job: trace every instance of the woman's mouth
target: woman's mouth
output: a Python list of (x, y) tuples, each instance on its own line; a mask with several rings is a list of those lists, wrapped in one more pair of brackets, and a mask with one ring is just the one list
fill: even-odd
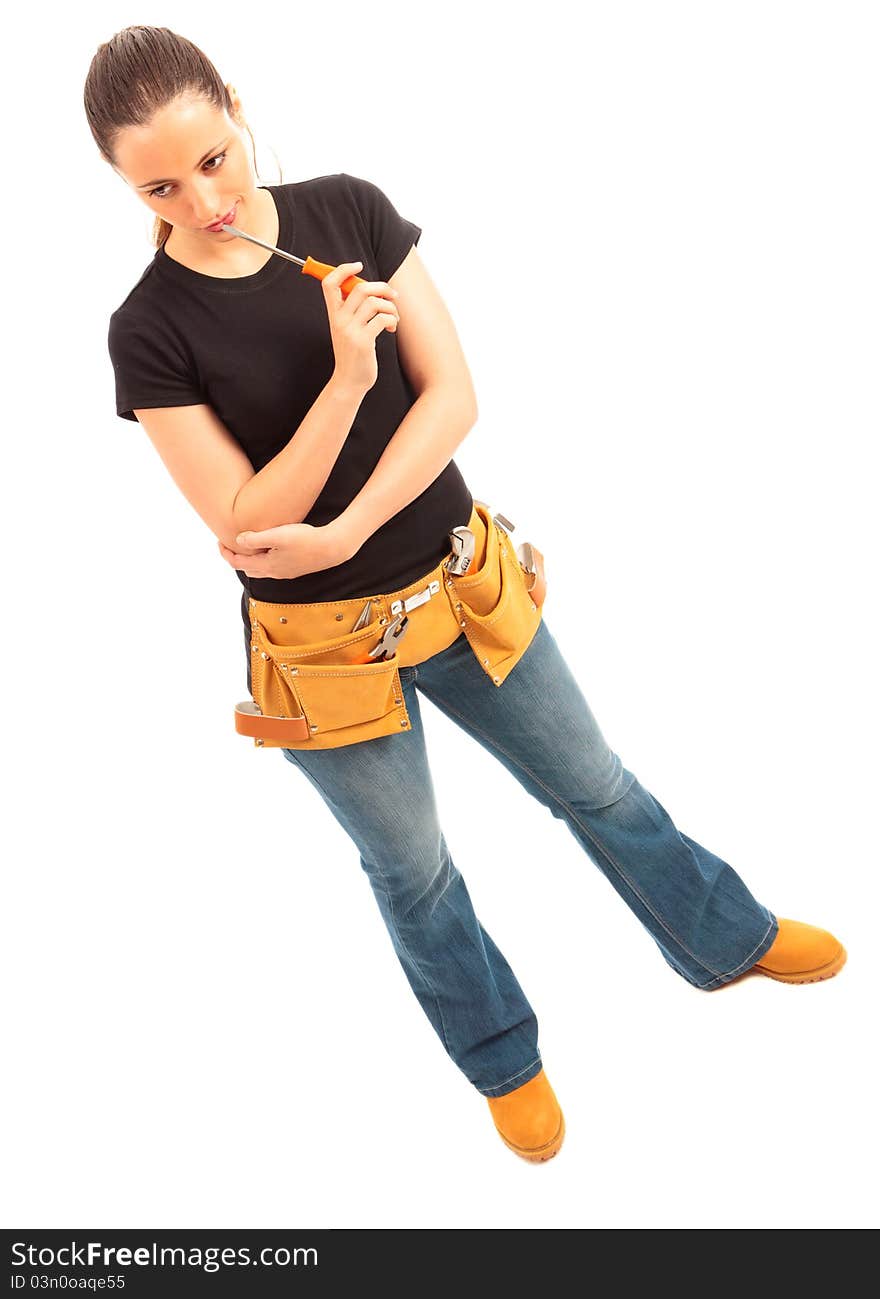
[(237, 208), (237, 203), (220, 221), (204, 228), (213, 232), (220, 232), (222, 224), (232, 224), (234, 219)]

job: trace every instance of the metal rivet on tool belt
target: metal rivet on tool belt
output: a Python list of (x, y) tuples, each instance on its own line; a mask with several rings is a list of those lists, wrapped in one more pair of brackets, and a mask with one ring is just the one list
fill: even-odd
[(455, 604), (456, 609), (461, 609), (462, 605), (461, 602), (456, 602), (456, 606)]
[(483, 661), (483, 665), (488, 666), (489, 662), (488, 658), (484, 658)]
[(383, 616), (380, 620), (380, 625), (384, 625), (388, 622), (387, 618)]
[(287, 622), (287, 618), (283, 616), (280, 616), (279, 619), (280, 623), (285, 623)]
[(318, 729), (317, 725), (313, 725), (309, 727), (312, 732), (316, 732)]
[(404, 720), (401, 720), (401, 726), (405, 728), (406, 726), (407, 728), (408, 723), (406, 719), (402, 719)]
[(258, 650), (258, 646), (256, 644), (252, 644), (251, 646), (252, 652), (256, 652)]
[(461, 628), (466, 626), (466, 623), (464, 619), (460, 620), (460, 624)]
[(255, 743), (259, 746), (263, 746), (265, 741), (261, 738), (257, 738)]
[(493, 679), (494, 683), (499, 684), (500, 684), (500, 678), (496, 675)]
[(267, 654), (264, 650), (262, 653), (261, 651), (263, 659), (268, 659), (269, 657), (268, 652)]
[[(338, 613), (335, 617), (336, 621), (340, 621), (344, 619), (344, 614), (340, 613)], [(285, 621), (287, 620), (282, 620)]]

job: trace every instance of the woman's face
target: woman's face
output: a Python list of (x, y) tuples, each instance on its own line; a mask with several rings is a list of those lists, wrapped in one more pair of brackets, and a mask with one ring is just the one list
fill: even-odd
[[(116, 170), (141, 198), (148, 208), (176, 228), (188, 244), (194, 240), (205, 245), (237, 238), (226, 231), (215, 232), (206, 228), (235, 208), (234, 225), (256, 202), (256, 180), (245, 149), (242, 131), (224, 110), (220, 110), (201, 99), (179, 99), (158, 111), (147, 127), (126, 127), (115, 140)], [(234, 100), (234, 111), (238, 112), (238, 100)]]

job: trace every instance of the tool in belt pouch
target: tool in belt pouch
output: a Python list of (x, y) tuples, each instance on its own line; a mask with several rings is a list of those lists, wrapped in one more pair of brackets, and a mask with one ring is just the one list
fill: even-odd
[(449, 533), (452, 552), (431, 573), (399, 591), (368, 597), (305, 604), (268, 602), (250, 599), (252, 699), (235, 705), (235, 730), (254, 739), (255, 746), (317, 749), (337, 747), (400, 732), (410, 727), (398, 669), (422, 662), (451, 645), (463, 632), (480, 664), (497, 687), (501, 685), (523, 655), (538, 628), (546, 590), (543, 554), (528, 541), (514, 549), (509, 535), (515, 526), (500, 513), (493, 516), (485, 502), (475, 500), (470, 522)]

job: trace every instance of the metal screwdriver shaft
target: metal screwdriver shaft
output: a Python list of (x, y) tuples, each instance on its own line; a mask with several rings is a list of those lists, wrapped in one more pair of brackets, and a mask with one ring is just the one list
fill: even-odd
[[(323, 280), (326, 275), (336, 268), (329, 264), (320, 263), (309, 256), (304, 260), (294, 255), (239, 229), (228, 223), (223, 223), (220, 228), (260, 246), (300, 266), (303, 274), (307, 274), (319, 280)], [(340, 286), (343, 296), (347, 297), (357, 283), (363, 282), (363, 277), (351, 275)]]

